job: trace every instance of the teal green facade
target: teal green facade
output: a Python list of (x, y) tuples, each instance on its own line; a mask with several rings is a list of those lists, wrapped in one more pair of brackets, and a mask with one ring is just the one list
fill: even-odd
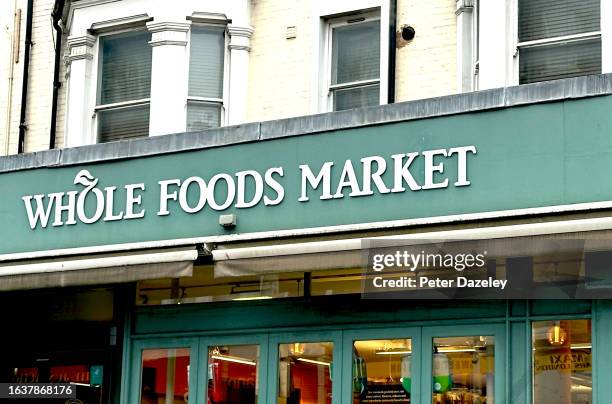
[(451, 305), (444, 301), (365, 301), (356, 296), (336, 296), (299, 300), (289, 300), (270, 302), (234, 302), (230, 304), (209, 304), (202, 306), (182, 306), (136, 309), (133, 330), (126, 343), (129, 360), (124, 368), (125, 379), (123, 395), (125, 402), (137, 402), (139, 397), (141, 349), (188, 347), (198, 371), (190, 374), (190, 385), (194, 386), (196, 404), (205, 403), (207, 347), (223, 344), (258, 344), (261, 348), (259, 404), (276, 403), (278, 371), (278, 344), (290, 342), (329, 341), (334, 343), (333, 388), (332, 404), (347, 404), (352, 402), (352, 344), (354, 340), (400, 338), (411, 338), (413, 342), (413, 359), (412, 402), (430, 403), (432, 391), (432, 364), (431, 359), (432, 339), (436, 337), (480, 335), (495, 336), (495, 403), (532, 404), (531, 322), (541, 320), (592, 319), (592, 343), (593, 403), (608, 403), (609, 396), (606, 387), (612, 374), (612, 354), (607, 347), (612, 328), (612, 305), (607, 301), (592, 301), (584, 300), (562, 301), (534, 300), (456, 302)]
[[(271, 234), (286, 230), (296, 230), (306, 233), (320, 227), (341, 229), (347, 226), (443, 217), (470, 214), (482, 215), (489, 213), (612, 201), (612, 187), (605, 186), (612, 170), (612, 95), (518, 106), (490, 111), (477, 112), (338, 130), (326, 133), (297, 136), (191, 151), (83, 165), (41, 168), (4, 173), (0, 178), (0, 192), (6, 196), (0, 208), (1, 236), (0, 255), (62, 249), (153, 242), (168, 240), (225, 236)], [(467, 172), (470, 186), (452, 186), (457, 177), (457, 155), (445, 158), (444, 174), (435, 173), (436, 182), (448, 177), (450, 185), (444, 188), (349, 197), (350, 188), (344, 189), (344, 198), (321, 200), (321, 187), (308, 191), (309, 201), (299, 202), (302, 184), (299, 165), (307, 164), (316, 174), (325, 162), (333, 162), (331, 190), (335, 193), (344, 161), (352, 160), (358, 179), (363, 172), (359, 159), (370, 156), (389, 158), (393, 154), (473, 145), (478, 153), (468, 155)], [(160, 181), (198, 176), (206, 180), (219, 173), (233, 174), (242, 170), (254, 170), (263, 174), (270, 167), (283, 167), (284, 175), (275, 177), (284, 188), (285, 196), (280, 204), (267, 206), (262, 203), (250, 208), (239, 209), (231, 207), (221, 211), (213, 210), (207, 205), (198, 213), (185, 213), (174, 200), (169, 202), (169, 215), (160, 216)], [(146, 212), (143, 218), (68, 225), (30, 228), (22, 196), (82, 190), (83, 186), (74, 184), (76, 174), (84, 169), (99, 180), (97, 188), (116, 186), (114, 205), (117, 211), (124, 209), (127, 184), (144, 184), (144, 191), (135, 191), (143, 199), (137, 210)], [(232, 228), (219, 227), (219, 214), (237, 214), (237, 226)], [(423, 183), (423, 159), (421, 155), (410, 168), (416, 182)], [(388, 169), (381, 178), (392, 187), (392, 170)], [(193, 205), (198, 196), (193, 186), (187, 197)], [(90, 217), (95, 208), (90, 199), (85, 208)], [(253, 195), (253, 184), (247, 181), (247, 199)], [(273, 189), (266, 188), (265, 195), (271, 198), (277, 197)], [(217, 197), (223, 201), (225, 189), (220, 186)]]

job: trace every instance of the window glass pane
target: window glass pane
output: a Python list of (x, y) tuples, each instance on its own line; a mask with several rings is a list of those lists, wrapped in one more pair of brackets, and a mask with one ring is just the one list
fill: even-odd
[(255, 345), (244, 345), (242, 346), (223, 346), (209, 347), (208, 356), (208, 402), (216, 404), (253, 404), (257, 403), (258, 387), (259, 346)]
[(279, 345), (279, 381), (278, 404), (331, 404), (332, 392), (331, 370), (333, 359), (333, 342), (316, 342), (314, 343), (295, 343)]
[(460, 337), (434, 338), (433, 343), (434, 348), (432, 368), (433, 372), (433, 395), (432, 404), (445, 403), (467, 404), (476, 403), (485, 403), (490, 404), (494, 403), (494, 336), (467, 336)]
[(600, 74), (602, 69), (601, 64), (601, 39), (582, 41), (566, 44), (552, 45), (524, 48), (520, 49), (520, 84), (527, 83), (593, 74)]
[(334, 110), (337, 111), (357, 108), (371, 106), (379, 105), (379, 84), (375, 85), (345, 89), (334, 90), (333, 100), (334, 98)]
[(171, 349), (147, 349), (142, 351), (141, 404), (151, 404), (155, 403), (174, 404), (186, 404), (188, 400), (189, 384), (190, 350), (187, 348), (175, 348)]
[(213, 103), (193, 102), (188, 102), (187, 109), (187, 131), (199, 131), (220, 126), (221, 112), (221, 105)]
[(410, 339), (390, 339), (380, 340), (355, 341), (353, 347), (353, 404), (370, 403), (409, 403), (411, 391), (412, 360), (411, 359), (412, 347)]
[(355, 23), (333, 28), (332, 39), (332, 84), (344, 83), (369, 79), (375, 79), (379, 78), (380, 62), (380, 21), (372, 21), (363, 23)]
[(97, 112), (98, 118), (98, 130), (99, 142), (108, 142), (122, 139), (131, 138), (144, 137), (148, 136), (149, 128), (149, 104), (101, 111)]
[(206, 27), (193, 27), (191, 32), (190, 55), (189, 95), (194, 96), (214, 98), (222, 98), (223, 82), (224, 50), (224, 28)]
[(591, 320), (583, 320), (541, 321), (536, 321), (532, 323), (533, 365), (533, 384), (534, 404), (592, 404), (591, 329)]
[(601, 0), (519, 0), (519, 38), (521, 42), (588, 32), (599, 31), (600, 27), (600, 6)]
[(102, 55), (101, 78), (99, 104), (107, 104), (146, 98), (150, 98), (151, 76), (151, 66), (152, 50), (149, 44), (150, 34), (146, 32), (139, 32), (125, 35), (103, 37), (101, 41)]

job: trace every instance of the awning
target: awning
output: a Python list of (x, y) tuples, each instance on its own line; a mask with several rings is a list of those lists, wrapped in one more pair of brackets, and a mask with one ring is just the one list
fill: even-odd
[[(271, 273), (313, 271), (321, 269), (363, 268), (366, 261), (364, 253), (376, 241), (392, 242), (397, 241), (398, 245), (419, 245), (429, 242), (457, 240), (488, 240), (525, 237), (545, 238), (550, 240), (559, 239), (580, 239), (591, 238), (589, 244), (591, 248), (602, 248), (609, 249), (612, 238), (612, 233), (607, 231), (612, 229), (612, 217), (562, 221), (450, 230), (366, 238), (359, 238), (267, 245), (244, 247), (218, 246), (212, 253), (214, 264), (214, 274), (215, 278), (253, 275)], [(536, 247), (527, 240), (520, 245), (513, 243), (513, 253), (531, 255), (544, 252), (540, 242), (537, 247), (538, 251), (531, 251)], [(495, 248), (503, 248), (503, 244), (498, 244)], [(598, 236), (586, 233), (599, 232)]]
[(57, 287), (83, 285), (124, 283), (147, 279), (172, 278), (188, 276), (192, 276), (193, 262), (198, 258), (198, 253), (195, 247), (158, 250), (138, 251), (67, 258), (7, 263), (0, 265), (0, 291)]

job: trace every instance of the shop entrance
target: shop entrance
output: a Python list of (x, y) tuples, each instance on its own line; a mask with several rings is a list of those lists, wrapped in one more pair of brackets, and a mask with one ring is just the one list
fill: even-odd
[(505, 402), (505, 336), (503, 324), (480, 324), (476, 325), (355, 329), (348, 327), (341, 329), (309, 330), (281, 333), (265, 333), (235, 336), (223, 336), (135, 341), (132, 364), (131, 385), (140, 387), (131, 391), (130, 401), (146, 404), (250, 404), (359, 404), (376, 403), (465, 404)]

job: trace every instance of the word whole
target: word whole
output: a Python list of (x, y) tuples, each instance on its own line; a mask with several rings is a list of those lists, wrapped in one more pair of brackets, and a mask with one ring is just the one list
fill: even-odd
[[(427, 190), (469, 186), (468, 169), (469, 156), (477, 154), (476, 146), (463, 146), (450, 148), (395, 154), (387, 157), (377, 156), (364, 157), (356, 162), (349, 159), (340, 164), (326, 162), (314, 169), (308, 164), (298, 165), (300, 183), (299, 194), (294, 197), (299, 203), (306, 203), (312, 199), (329, 200), (368, 196), (376, 194), (392, 194)], [(159, 198), (155, 215), (167, 216), (178, 209), (188, 214), (196, 214), (208, 208), (214, 211), (223, 211), (230, 208), (245, 209), (260, 205), (269, 206), (279, 205), (287, 198), (283, 182), (286, 172), (284, 167), (269, 167), (264, 171), (248, 170), (231, 173), (218, 173), (208, 178), (197, 176), (182, 178), (160, 179), (157, 183)], [(147, 189), (144, 183), (133, 183), (120, 186), (100, 186), (100, 181), (87, 170), (79, 170), (74, 179), (75, 190), (23, 196), (22, 199), (31, 229), (73, 225), (78, 223), (91, 224), (101, 221), (115, 221), (141, 219), (148, 213), (143, 204)], [(445, 170), (451, 163), (456, 169), (451, 181)], [(419, 173), (418, 180), (413, 173)]]

